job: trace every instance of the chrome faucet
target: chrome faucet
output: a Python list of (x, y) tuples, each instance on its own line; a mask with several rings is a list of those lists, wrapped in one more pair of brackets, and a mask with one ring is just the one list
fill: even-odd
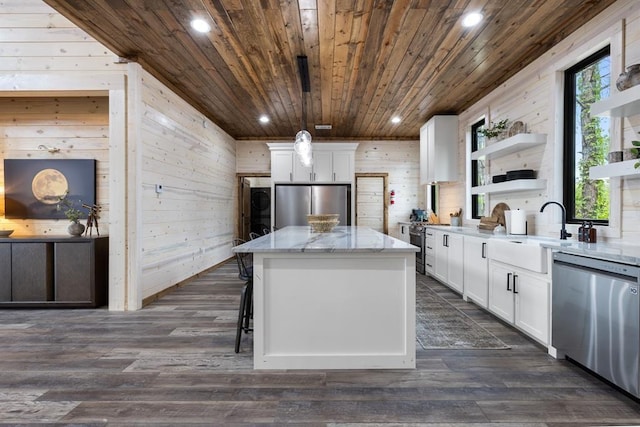
[(561, 208), (562, 212), (562, 224), (560, 234), (560, 239), (562, 240), (566, 240), (567, 238), (572, 236), (572, 234), (567, 232), (566, 229), (566, 210), (564, 206), (560, 203), (555, 201), (550, 201), (545, 203), (544, 203), (540, 209), (540, 212), (543, 212), (546, 206), (550, 204), (555, 204), (559, 206)]

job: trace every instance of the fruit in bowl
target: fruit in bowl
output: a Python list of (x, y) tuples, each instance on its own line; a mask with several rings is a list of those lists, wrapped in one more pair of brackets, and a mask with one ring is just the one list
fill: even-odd
[(324, 233), (331, 232), (335, 226), (339, 224), (339, 214), (317, 214), (315, 215), (307, 215), (307, 223), (312, 227), (312, 232), (319, 233)]

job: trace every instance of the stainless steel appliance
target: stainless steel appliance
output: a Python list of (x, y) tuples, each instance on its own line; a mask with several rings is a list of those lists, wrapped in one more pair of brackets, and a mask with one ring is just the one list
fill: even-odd
[(605, 260), (559, 252), (553, 255), (552, 326), (552, 344), (557, 350), (559, 357), (566, 356), (584, 366), (635, 396), (640, 398), (639, 379), (640, 331), (640, 300), (639, 291), (640, 267)]
[(425, 227), (421, 224), (412, 224), (409, 229), (410, 244), (411, 244), (420, 248), (420, 252), (416, 252), (416, 271), (422, 274), (426, 274), (425, 267)]
[(275, 227), (280, 228), (292, 225), (307, 225), (307, 214), (339, 214), (340, 225), (351, 225), (351, 185), (328, 185), (287, 184), (275, 186)]

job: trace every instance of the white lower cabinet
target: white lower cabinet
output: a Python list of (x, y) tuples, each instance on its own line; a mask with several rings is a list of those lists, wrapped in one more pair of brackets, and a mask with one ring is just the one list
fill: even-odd
[(410, 232), (409, 234), (410, 223), (408, 222), (399, 222), (399, 239), (407, 243), (410, 243)]
[(463, 279), (464, 285), (464, 295), (465, 299), (470, 299), (478, 305), (484, 308), (488, 308), (488, 296), (489, 292), (488, 279), (489, 281), (488, 272), (487, 243), (486, 239), (470, 236), (464, 236), (464, 247), (463, 251), (464, 267)]
[(510, 265), (490, 260), (489, 267), (489, 303), (488, 307), (491, 312), (511, 323), (529, 335), (546, 345), (549, 345), (549, 280), (547, 275), (538, 273), (529, 272)]
[(455, 290), (462, 293), (464, 288), (463, 277), (463, 259), (464, 255), (463, 250), (463, 236), (460, 234), (450, 233), (438, 230), (435, 233), (435, 262), (434, 277)]
[(425, 273), (435, 277), (435, 230), (427, 228), (425, 231)]

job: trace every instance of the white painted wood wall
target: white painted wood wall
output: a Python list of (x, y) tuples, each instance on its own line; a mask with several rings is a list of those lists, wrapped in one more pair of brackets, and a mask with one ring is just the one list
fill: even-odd
[[(41, 143), (60, 144), (64, 158), (96, 158), (98, 162), (98, 202), (104, 206), (101, 230), (110, 231), (110, 310), (133, 310), (140, 308), (144, 299), (229, 258), (235, 218), (235, 141), (135, 64), (116, 64), (118, 57), (40, 0), (4, 0), (0, 4), (0, 146), (2, 157), (20, 158), (50, 156), (36, 147)], [(67, 225), (62, 221), (23, 222), (16, 224), (17, 232), (28, 234), (63, 233)], [(20, 90), (30, 90), (49, 99), (33, 104)], [(100, 94), (103, 98), (55, 100), (55, 97), (82, 96)], [(159, 196), (155, 192), (155, 184), (163, 184), (165, 190)], [(30, 104), (28, 114), (12, 108)], [(125, 94), (124, 75), (129, 78)]]
[[(612, 56), (612, 83), (615, 91), (615, 80), (625, 65), (640, 63), (640, 2), (633, 0), (620, 0), (517, 74), (493, 92), (459, 115), (460, 122), (459, 137), (460, 150), (459, 165), (460, 175), (457, 183), (442, 184), (440, 195), (441, 214), (446, 214), (466, 205), (467, 178), (466, 169), (468, 146), (467, 135), (472, 124), (482, 117), (494, 122), (507, 118), (512, 122), (518, 120), (523, 121), (531, 132), (548, 134), (547, 144), (490, 161), (490, 174), (494, 175), (517, 169), (536, 169), (538, 177), (547, 180), (546, 190), (490, 195), (488, 204), (489, 210), (499, 202), (505, 202), (513, 209), (519, 208), (526, 211), (531, 232), (557, 237), (559, 230), (559, 211), (539, 213), (540, 205), (549, 200), (562, 201), (561, 165), (562, 149), (562, 106), (561, 81), (562, 71), (611, 42)], [(625, 179), (613, 178), (611, 227), (598, 227), (599, 235), (611, 241), (637, 242), (640, 238), (640, 179)], [(612, 121), (612, 146), (628, 148), (640, 129), (640, 116), (627, 119)], [(478, 220), (469, 220), (468, 215), (465, 219), (465, 225), (477, 224)], [(569, 230), (575, 232), (576, 226), (569, 226)]]

